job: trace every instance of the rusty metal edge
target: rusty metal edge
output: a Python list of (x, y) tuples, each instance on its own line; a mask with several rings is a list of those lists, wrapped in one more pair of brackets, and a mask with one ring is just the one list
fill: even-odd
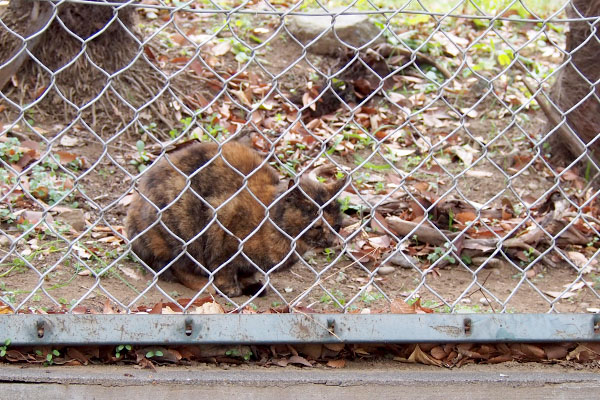
[(35, 345), (176, 344), (256, 344), (299, 343), (385, 343), (534, 342), (600, 341), (600, 315), (586, 314), (383, 314), (368, 315), (348, 314), (277, 314), (173, 315), (87, 315), (62, 314), (44, 315), (17, 314), (0, 316), (0, 344), (9, 338), (12, 345)]

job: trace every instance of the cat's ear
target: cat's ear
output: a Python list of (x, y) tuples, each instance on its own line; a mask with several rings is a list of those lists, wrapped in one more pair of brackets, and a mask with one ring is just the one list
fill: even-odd
[(330, 194), (333, 196), (340, 194), (341, 190), (346, 186), (349, 180), (348, 176), (344, 177), (346, 178), (339, 179), (333, 183), (327, 184), (327, 188)]
[(295, 183), (293, 179), (290, 179), (288, 182), (288, 190), (292, 188), (293, 186), (294, 188)]

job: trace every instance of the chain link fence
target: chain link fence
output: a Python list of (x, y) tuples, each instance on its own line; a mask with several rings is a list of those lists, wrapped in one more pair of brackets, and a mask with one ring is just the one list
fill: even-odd
[(5, 313), (137, 314), (142, 313), (311, 313), (595, 313), (599, 312), (598, 233), (596, 138), (596, 15), (591, 4), (582, 9), (570, 3), (457, 1), (443, 7), (435, 2), (356, 1), (352, 2), (230, 1), (144, 2), (67, 1), (11, 1), (2, 5), (0, 180), (0, 304)]

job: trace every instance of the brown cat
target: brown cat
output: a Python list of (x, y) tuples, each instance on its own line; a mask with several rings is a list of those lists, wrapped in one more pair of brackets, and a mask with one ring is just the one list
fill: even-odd
[[(289, 238), (296, 239), (295, 250), (301, 255), (309, 246), (324, 247), (330, 246), (335, 242), (341, 223), (341, 211), (335, 197), (345, 184), (343, 180), (328, 185), (302, 177), (293, 189), (294, 181), (289, 182), (289, 193), (279, 185), (279, 175), (260, 155), (250, 148), (234, 141), (223, 145), (219, 156), (217, 143), (193, 142), (168, 154), (145, 172), (139, 182), (138, 192), (130, 205), (126, 223), (127, 233), (137, 256), (166, 279), (176, 279), (188, 287), (198, 290), (205, 287), (208, 275), (214, 272), (214, 283), (220, 291), (230, 297), (255, 293), (264, 288), (256, 277), (258, 270), (269, 271), (275, 267), (279, 270), (290, 266), (297, 260)], [(324, 210), (319, 218), (319, 208)]]

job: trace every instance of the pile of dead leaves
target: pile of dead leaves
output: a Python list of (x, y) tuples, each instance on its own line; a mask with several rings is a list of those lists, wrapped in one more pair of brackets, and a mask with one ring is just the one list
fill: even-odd
[(21, 347), (7, 348), (1, 360), (12, 363), (19, 362), (34, 364), (57, 365), (132, 364), (145, 368), (153, 368), (157, 365), (171, 364), (182, 365), (192, 365), (197, 362), (216, 364), (244, 364), (268, 367), (284, 367), (288, 366), (344, 368), (348, 361), (358, 361), (384, 359), (405, 363), (413, 363), (450, 368), (474, 363), (483, 364), (494, 364), (512, 361), (568, 364), (577, 363), (600, 366), (600, 343), (530, 344), (523, 343), (475, 344), (458, 344), (372, 344), (368, 345), (346, 344), (258, 345), (229, 345), (141, 346), (82, 346), (78, 347), (62, 346)]

